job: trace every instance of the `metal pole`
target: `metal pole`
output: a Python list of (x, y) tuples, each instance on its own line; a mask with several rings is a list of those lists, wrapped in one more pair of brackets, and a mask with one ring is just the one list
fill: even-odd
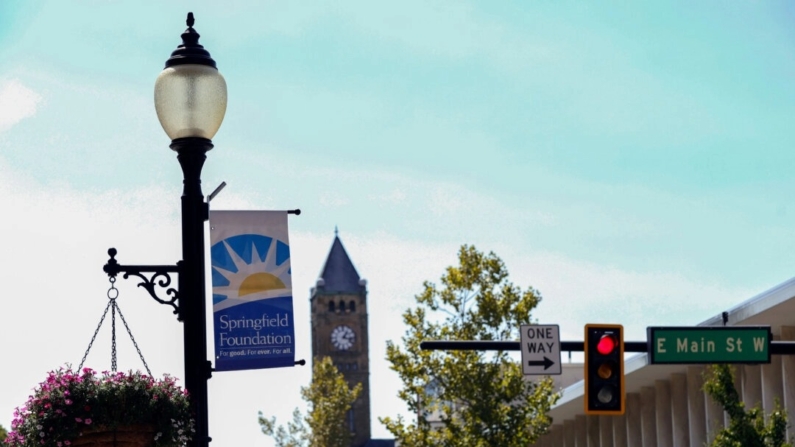
[[(509, 351), (519, 351), (521, 347), (519, 341), (481, 341), (473, 340), (451, 341), (444, 341), (435, 340), (421, 342), (420, 347), (423, 350), (469, 350), (484, 351), (488, 350)], [(776, 355), (795, 355), (795, 342), (791, 341), (785, 341), (771, 340), (769, 346), (771, 354)], [(647, 341), (624, 341), (624, 352), (634, 352), (643, 353), (648, 352), (648, 345)], [(584, 346), (584, 342), (574, 341), (560, 341), (561, 351), (570, 351), (583, 352)]]
[(192, 445), (199, 447), (208, 447), (210, 440), (208, 430), (208, 395), (207, 382), (211, 375), (211, 367), (207, 357), (206, 327), (205, 266), (204, 233), (204, 223), (208, 219), (209, 209), (201, 190), (201, 172), (207, 153), (213, 146), (210, 140), (202, 138), (180, 138), (172, 141), (171, 148), (178, 153), (178, 159), (184, 175), (184, 187), (181, 199), (182, 217), (182, 246), (183, 258), (179, 280), (179, 288), (180, 292), (179, 307), (184, 326), (184, 352), (185, 386), (188, 391), (196, 420), (196, 431)]

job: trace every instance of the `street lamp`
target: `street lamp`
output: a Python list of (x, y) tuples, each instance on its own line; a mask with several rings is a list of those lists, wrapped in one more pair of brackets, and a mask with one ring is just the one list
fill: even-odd
[[(221, 125), (226, 110), (227, 98), (226, 84), (209, 53), (198, 43), (199, 35), (193, 28), (194, 18), (192, 13), (188, 13), (187, 21), (188, 29), (181, 35), (183, 43), (171, 54), (155, 84), (155, 106), (159, 120), (166, 133), (172, 140), (170, 148), (176, 152), (184, 177), (181, 201), (182, 215), (182, 260), (173, 265), (153, 265), (123, 266), (115, 260), (116, 250), (112, 248), (108, 251), (110, 258), (103, 270), (113, 279), (120, 273), (124, 273), (123, 277), (136, 276), (142, 280), (139, 286), (144, 287), (156, 301), (173, 307), (179, 321), (183, 321), (185, 383), (196, 419), (196, 431), (192, 445), (198, 447), (208, 447), (210, 440), (208, 433), (208, 402), (207, 381), (211, 376), (211, 362), (207, 361), (204, 226), (209, 217), (209, 207), (201, 190), (201, 171), (208, 151), (214, 147), (211, 140)], [(169, 288), (171, 281), (170, 273), (178, 273), (177, 289)], [(165, 289), (167, 299), (158, 296), (156, 287)]]

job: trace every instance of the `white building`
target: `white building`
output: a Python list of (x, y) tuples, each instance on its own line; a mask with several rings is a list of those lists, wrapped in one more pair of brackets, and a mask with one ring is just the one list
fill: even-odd
[[(539, 439), (535, 446), (576, 447), (699, 447), (712, 440), (715, 433), (725, 426), (726, 417), (722, 409), (702, 392), (704, 365), (649, 365), (646, 353), (625, 360), (626, 410), (625, 416), (588, 416), (584, 415), (582, 368), (576, 382), (569, 385), (570, 377), (562, 378), (563, 395), (550, 412), (554, 423), (549, 434)], [(787, 411), (790, 423), (788, 436), (795, 435), (792, 424), (795, 419), (795, 355), (771, 355), (771, 364), (755, 365), (736, 365), (738, 375), (736, 385), (747, 408), (761, 403), (766, 413), (772, 411), (776, 398)], [(795, 340), (795, 277), (738, 305), (728, 311), (728, 325), (770, 325), (775, 340)], [(722, 326), (721, 310), (717, 310), (717, 316), (701, 323), (700, 326)]]

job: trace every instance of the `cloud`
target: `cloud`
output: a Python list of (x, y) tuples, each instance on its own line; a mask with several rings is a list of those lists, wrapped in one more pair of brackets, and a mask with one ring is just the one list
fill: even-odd
[(320, 194), (319, 201), (320, 204), (325, 207), (334, 208), (342, 207), (348, 205), (351, 201), (346, 197), (345, 197), (338, 192), (325, 191)]
[(406, 193), (399, 187), (395, 187), (386, 193), (380, 194), (372, 194), (368, 195), (369, 200), (377, 203), (380, 207), (397, 205), (401, 204), (405, 204), (407, 197)]
[(0, 83), (0, 132), (6, 131), (16, 124), (26, 118), (32, 117), (36, 113), (38, 105), (41, 102), (42, 98), (39, 94), (25, 86), (19, 81), (15, 79), (10, 79)]

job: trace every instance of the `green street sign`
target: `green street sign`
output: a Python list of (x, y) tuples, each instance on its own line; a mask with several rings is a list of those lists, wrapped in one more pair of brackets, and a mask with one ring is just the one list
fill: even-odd
[(650, 364), (698, 364), (721, 363), (770, 363), (770, 351), (771, 331), (769, 326), (735, 326), (731, 327), (647, 327), (647, 339)]

